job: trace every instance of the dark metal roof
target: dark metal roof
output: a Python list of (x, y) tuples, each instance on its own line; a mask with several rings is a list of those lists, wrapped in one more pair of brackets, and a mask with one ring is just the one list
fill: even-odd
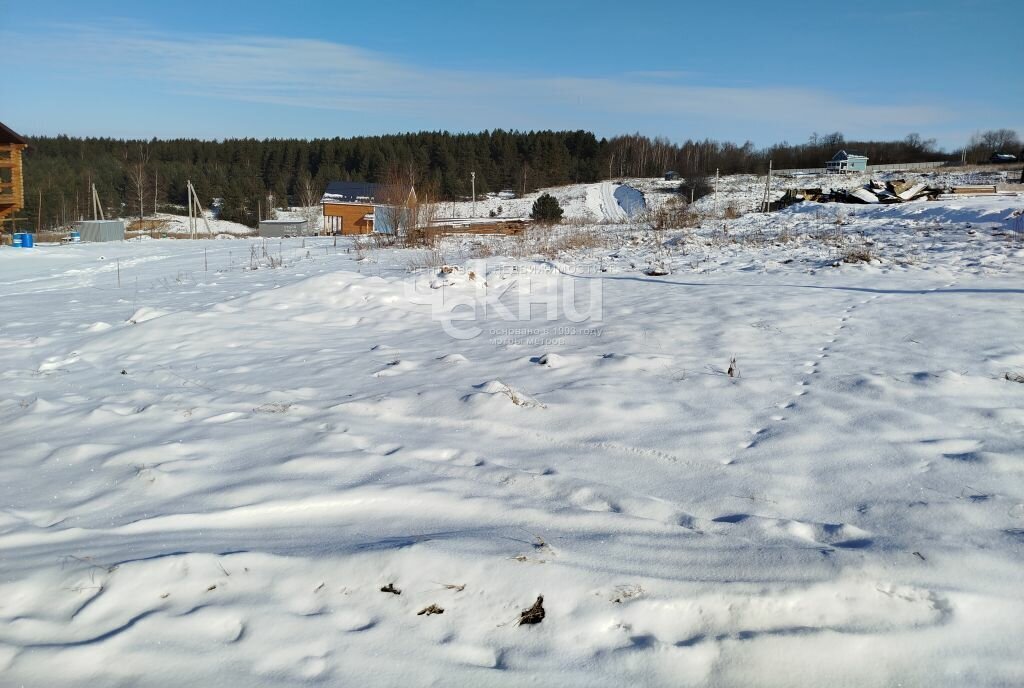
[(358, 200), (365, 200), (374, 201), (379, 191), (380, 186), (376, 184), (364, 182), (333, 181), (328, 184), (322, 202), (354, 202)]
[(18, 144), (27, 145), (27, 141), (1, 122), (0, 123), (0, 144)]
[(843, 150), (841, 150), (833, 156), (832, 160), (844, 160), (854, 156), (859, 157), (868, 158), (865, 154), (859, 152)]

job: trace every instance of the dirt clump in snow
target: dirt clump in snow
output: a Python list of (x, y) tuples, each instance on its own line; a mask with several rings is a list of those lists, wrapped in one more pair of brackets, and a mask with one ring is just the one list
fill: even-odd
[(518, 625), (532, 625), (541, 623), (545, 617), (546, 613), (543, 604), (543, 596), (539, 595), (533, 606), (521, 612)]

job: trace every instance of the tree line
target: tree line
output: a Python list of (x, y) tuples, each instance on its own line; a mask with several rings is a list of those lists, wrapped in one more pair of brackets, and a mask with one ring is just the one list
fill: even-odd
[[(275, 208), (315, 203), (330, 180), (383, 182), (394, 169), (410, 170), (418, 185), (429, 186), (440, 199), (467, 198), (471, 192), (471, 172), (475, 172), (476, 194), (509, 189), (522, 194), (538, 188), (621, 177), (652, 177), (673, 169), (685, 178), (714, 174), (764, 173), (771, 159), (776, 169), (822, 166), (840, 147), (866, 153), (874, 164), (960, 160), (962, 152), (946, 153), (932, 140), (912, 134), (899, 141), (847, 141), (841, 133), (811, 136), (806, 142), (757, 148), (751, 143), (688, 140), (682, 143), (635, 134), (600, 139), (588, 131), (492, 131), (476, 133), (427, 132), (331, 139), (124, 140), (111, 138), (31, 137), (24, 157), (28, 222), (50, 229), (90, 216), (90, 184), (94, 184), (108, 217), (138, 217), (185, 207), (187, 182), (192, 181), (207, 207), (218, 206), (222, 218), (253, 226)], [(977, 162), (990, 156), (991, 139), (973, 141)]]

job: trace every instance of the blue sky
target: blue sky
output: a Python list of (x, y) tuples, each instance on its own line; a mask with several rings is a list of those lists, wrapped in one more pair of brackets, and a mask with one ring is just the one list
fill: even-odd
[(4, 45), (5, 73), (0, 83), (0, 119), (22, 133), (136, 137), (319, 137), (440, 129), (471, 131), (494, 128), (584, 128), (604, 136), (635, 131), (676, 140), (707, 137), (765, 144), (839, 130), (849, 138), (898, 138), (915, 131), (953, 150), (979, 129), (1008, 127), (1024, 133), (1024, 1), (794, 2), (575, 1), (463, 2), (269, 2), (0, 0), (0, 44)]

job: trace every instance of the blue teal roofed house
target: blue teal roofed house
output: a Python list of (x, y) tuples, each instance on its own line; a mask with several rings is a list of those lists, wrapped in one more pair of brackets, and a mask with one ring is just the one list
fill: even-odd
[(826, 162), (826, 171), (830, 173), (844, 173), (852, 171), (867, 171), (867, 166), (868, 160), (867, 156), (857, 153), (840, 150), (833, 157), (830, 161)]

